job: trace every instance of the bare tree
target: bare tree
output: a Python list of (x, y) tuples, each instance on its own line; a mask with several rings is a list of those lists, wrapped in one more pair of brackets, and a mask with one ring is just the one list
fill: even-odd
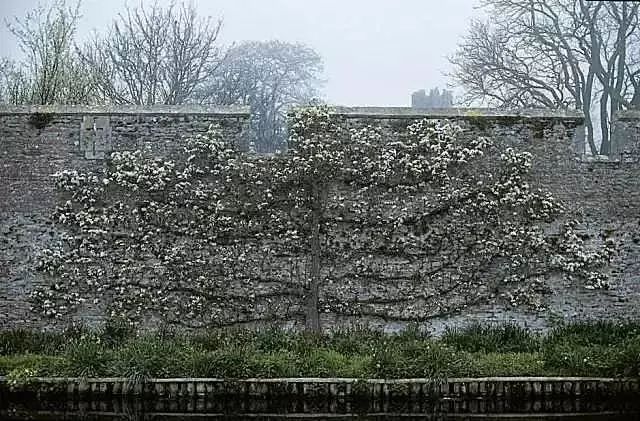
[[(638, 39), (638, 3), (573, 0), (486, 0), (481, 4), (492, 12), (489, 21), (474, 21), (467, 36), (463, 39), (451, 61), (455, 69), (452, 75), (455, 82), (467, 89), (463, 102), (479, 102), (500, 107), (540, 107), (557, 108), (570, 107), (583, 111), (585, 115), (588, 142), (592, 154), (609, 154), (611, 150), (609, 135), (611, 114), (615, 111), (632, 106), (632, 99), (637, 96), (638, 78), (640, 74), (637, 46), (633, 41)], [(600, 120), (600, 147), (596, 146), (595, 120)], [(594, 115), (593, 107), (598, 101), (599, 111)]]
[(221, 26), (221, 20), (213, 21), (211, 17), (199, 18), (193, 5), (171, 3), (166, 9), (155, 3), (149, 7), (127, 8), (124, 14), (119, 14), (106, 37), (96, 36), (82, 50), (82, 57), (96, 76), (97, 87), (104, 100), (115, 103), (136, 104), (181, 104), (187, 102), (196, 88), (211, 76), (219, 63), (220, 51), (215, 45)]
[(2, 69), (2, 101), (18, 104), (23, 103), (43, 104), (66, 103), (85, 103), (90, 101), (93, 89), (91, 77), (80, 61), (74, 49), (75, 34), (80, 14), (80, 0), (73, 6), (67, 6), (65, 0), (55, 0), (48, 9), (41, 5), (31, 11), (23, 18), (14, 18), (13, 22), (6, 22), (9, 29), (16, 38), (25, 57), (19, 64), (5, 59)]
[(318, 53), (308, 46), (277, 41), (258, 42), (253, 40), (228, 49), (224, 60), (214, 76), (199, 94), (201, 102), (222, 105), (247, 105), (251, 107), (253, 118), (251, 128), (256, 149), (260, 152), (269, 152), (286, 148), (285, 118), (288, 108), (293, 105), (304, 104), (317, 97), (322, 83), (320, 76), (323, 69), (322, 60)]
[(0, 103), (13, 104), (24, 104), (30, 102), (31, 92), (29, 79), (26, 73), (20, 69), (16, 62), (9, 59), (3, 58), (0, 62)]

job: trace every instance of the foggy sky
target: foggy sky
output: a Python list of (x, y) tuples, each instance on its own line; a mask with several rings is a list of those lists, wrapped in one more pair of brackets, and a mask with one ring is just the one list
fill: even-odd
[[(317, 50), (324, 60), (325, 77), (324, 100), (337, 105), (408, 106), (412, 92), (420, 88), (445, 87), (447, 80), (443, 73), (450, 69), (445, 57), (454, 51), (458, 38), (465, 33), (471, 17), (479, 13), (476, 0), (196, 0), (195, 4), (200, 15), (224, 18), (220, 40), (225, 44), (246, 40), (279, 40), (305, 43)], [(79, 27), (79, 40), (85, 39), (93, 30), (104, 32), (118, 12), (122, 11), (125, 4), (138, 5), (139, 1), (113, 0), (83, 0), (82, 5), (82, 17)], [(15, 56), (20, 53), (13, 38), (4, 24), (4, 19), (23, 15), (43, 0), (0, 0), (0, 15), (3, 19), (0, 31), (0, 56)], [(169, 0), (160, 0), (159, 4), (166, 4)]]

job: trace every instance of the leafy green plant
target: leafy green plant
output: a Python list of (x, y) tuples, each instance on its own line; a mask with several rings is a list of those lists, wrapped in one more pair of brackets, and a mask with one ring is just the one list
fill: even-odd
[(304, 372), (302, 368), (301, 358), (297, 355), (293, 353), (284, 351), (272, 352), (264, 354), (257, 354), (252, 357), (249, 364), (252, 376), (268, 378), (279, 377), (297, 377), (302, 376)]
[(616, 370), (618, 372), (625, 376), (640, 377), (640, 335), (633, 338), (628, 340), (627, 340), (621, 348), (617, 359)]
[(302, 364), (305, 374), (308, 373), (309, 376), (316, 377), (344, 377), (349, 376), (353, 373), (348, 373), (348, 368), (350, 365), (350, 358), (334, 350), (322, 349), (316, 349), (309, 353), (305, 358)]
[(357, 326), (350, 329), (342, 329), (334, 331), (328, 340), (327, 346), (337, 351), (347, 355), (370, 354), (389, 337), (381, 331), (376, 331), (364, 326)]
[(253, 376), (254, 374), (251, 369), (251, 351), (245, 349), (234, 347), (223, 349), (219, 349), (214, 351), (202, 353), (198, 353), (195, 358), (187, 359), (188, 366), (188, 370), (198, 376), (202, 376), (220, 378), (240, 378)]
[(138, 379), (173, 376), (181, 376), (185, 371), (185, 355), (195, 351), (193, 348), (189, 348), (179, 344), (176, 341), (164, 339), (159, 336), (145, 336), (131, 340), (115, 351), (113, 369), (114, 374)]
[(596, 321), (585, 321), (562, 324), (550, 331), (544, 338), (545, 345), (563, 343), (588, 346), (591, 345), (613, 345), (621, 342), (628, 338), (640, 336), (640, 323), (635, 321), (629, 321), (617, 322), (611, 321), (600, 320)]
[(539, 340), (538, 336), (523, 328), (514, 324), (492, 325), (477, 323), (461, 328), (447, 328), (442, 338), (443, 342), (453, 347), (458, 351), (479, 352), (536, 352), (539, 348)]
[(59, 356), (47, 356), (43, 355), (23, 354), (25, 355), (0, 356), (0, 375), (8, 375), (11, 371), (29, 370), (35, 373), (34, 375), (43, 376), (52, 376), (59, 375), (64, 372), (64, 366), (66, 362), (66, 358)]
[(66, 370), (68, 375), (86, 377), (99, 377), (107, 374), (109, 367), (112, 362), (112, 353), (105, 347), (104, 343), (90, 339), (84, 339), (71, 343), (65, 355), (66, 359)]
[(274, 328), (267, 329), (256, 332), (254, 341), (257, 349), (265, 352), (278, 351), (291, 348), (292, 344), (295, 340), (295, 334), (289, 333), (283, 330)]
[(449, 329), (442, 338), (432, 338), (417, 329), (392, 334), (361, 328), (318, 334), (299, 333), (269, 329), (260, 331), (216, 329), (197, 333), (164, 332), (134, 337), (132, 331), (117, 324), (95, 331), (79, 326), (59, 334), (46, 334), (19, 330), (0, 332), (0, 343), (12, 354), (0, 356), (0, 375), (9, 376), (21, 381), (30, 376), (123, 376), (139, 382), (152, 377), (211, 377), (228, 378), (304, 376), (370, 378), (392, 378), (425, 377), (436, 379), (455, 376), (516, 376), (523, 375), (640, 376), (640, 337), (632, 323), (623, 324), (598, 323), (566, 325), (553, 330), (546, 336), (539, 336), (514, 326), (473, 326), (455, 331)]
[(101, 341), (106, 345), (112, 347), (123, 343), (127, 340), (135, 337), (136, 329), (129, 319), (121, 317), (107, 319), (102, 328), (99, 334)]
[(21, 367), (23, 368), (17, 368), (9, 372), (6, 377), (9, 385), (14, 386), (26, 384), (30, 382), (32, 378), (37, 376), (37, 371), (31, 368), (27, 368)]
[(453, 370), (457, 376), (469, 377), (494, 376), (542, 376), (547, 375), (542, 355), (536, 352), (532, 353), (473, 353), (461, 352)]
[(28, 353), (33, 353), (56, 354), (63, 351), (67, 343), (65, 335), (59, 333), (34, 331), (23, 329), (8, 330), (0, 331), (0, 355), (8, 355)]

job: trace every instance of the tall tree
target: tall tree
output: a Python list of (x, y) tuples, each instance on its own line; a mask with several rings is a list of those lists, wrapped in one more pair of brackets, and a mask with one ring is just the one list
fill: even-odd
[(257, 152), (270, 152), (286, 149), (286, 139), (285, 118), (288, 108), (293, 105), (305, 104), (319, 95), (319, 89), (322, 82), (320, 78), (323, 67), (321, 57), (310, 47), (300, 44), (295, 44), (279, 41), (269, 41), (263, 42), (253, 41), (243, 43), (229, 49), (222, 63), (209, 83), (200, 93), (200, 102), (222, 105), (247, 105), (251, 107), (253, 118), (251, 130)]
[[(640, 63), (638, 59), (638, 12), (640, 4), (615, 1), (557, 0), (484, 0), (481, 5), (488, 10), (491, 17), (486, 21), (475, 21), (450, 60), (454, 66), (453, 80), (466, 89), (465, 103), (478, 102), (500, 107), (544, 107), (555, 108), (570, 107), (583, 111), (585, 115), (588, 143), (592, 154), (607, 154), (611, 153), (610, 136), (610, 120), (615, 111), (633, 106), (632, 102), (640, 101), (639, 94)], [(600, 147), (596, 141), (597, 137), (601, 138)], [(601, 127), (595, 127), (598, 119)]]
[(199, 18), (194, 5), (171, 3), (166, 9), (155, 3), (146, 8), (142, 4), (136, 8), (127, 8), (124, 14), (119, 14), (107, 35), (103, 37), (97, 35), (82, 50), (83, 59), (95, 74), (98, 91), (104, 100), (112, 103), (149, 105), (158, 104), (182, 104), (189, 101), (196, 88), (212, 75), (219, 63), (220, 51), (216, 44), (222, 21), (213, 21), (211, 17)]

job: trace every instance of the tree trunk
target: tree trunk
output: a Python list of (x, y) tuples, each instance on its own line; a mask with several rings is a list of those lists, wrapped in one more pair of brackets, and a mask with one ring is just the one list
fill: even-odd
[(595, 73), (592, 66), (589, 66), (588, 74), (586, 79), (586, 83), (582, 92), (583, 98), (579, 101), (585, 118), (585, 124), (587, 141), (592, 155), (597, 155), (598, 153), (594, 138), (594, 131), (593, 122), (591, 116), (592, 93)]
[(600, 100), (600, 120), (602, 135), (602, 140), (600, 148), (600, 155), (610, 155), (609, 125), (608, 120), (610, 114), (608, 108), (608, 95), (604, 91)]
[(631, 101), (631, 105), (630, 108), (632, 109), (636, 109), (640, 110), (640, 76), (635, 84), (634, 82), (634, 94)]
[(320, 255), (321, 251), (320, 244), (320, 226), (321, 212), (319, 188), (314, 181), (312, 188), (312, 221), (311, 248), (311, 273), (309, 289), (306, 306), (306, 317), (305, 326), (307, 331), (320, 332), (319, 308), (318, 310), (319, 298), (320, 270)]

